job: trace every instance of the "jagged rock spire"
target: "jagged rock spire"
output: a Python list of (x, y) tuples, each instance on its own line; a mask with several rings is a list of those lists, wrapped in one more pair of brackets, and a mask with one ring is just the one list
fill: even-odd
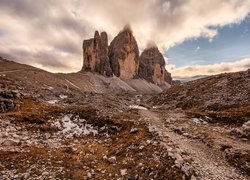
[(111, 43), (109, 47), (109, 53), (108, 53), (110, 60), (111, 68), (114, 74), (124, 80), (131, 79), (137, 77), (138, 73), (139, 63), (139, 51), (137, 43), (135, 37), (134, 37), (131, 29), (129, 26), (125, 26), (125, 27), (114, 39)]

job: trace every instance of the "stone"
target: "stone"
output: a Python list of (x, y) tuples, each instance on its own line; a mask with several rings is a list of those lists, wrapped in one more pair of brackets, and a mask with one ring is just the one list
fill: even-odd
[(88, 171), (87, 176), (88, 178), (92, 178), (92, 174), (89, 172)]
[(176, 167), (180, 167), (179, 168), (183, 165), (184, 161), (180, 154), (176, 154), (174, 155), (176, 160), (175, 159), (175, 163)]
[(86, 71), (95, 72), (102, 75), (107, 76), (112, 76), (112, 69), (111, 71), (108, 55), (108, 39), (107, 34), (106, 32), (102, 32), (100, 35), (98, 31), (96, 31), (93, 39), (85, 40), (84, 39), (82, 49), (83, 47), (83, 66), (82, 71)]
[(121, 176), (125, 176), (127, 173), (127, 169), (121, 169), (120, 172), (121, 172)]
[(242, 128), (242, 132), (243, 134), (242, 133), (243, 137), (244, 137), (248, 139), (250, 139), (250, 121), (247, 121), (247, 122), (243, 124)]
[(114, 75), (122, 79), (123, 80), (127, 80), (131, 79), (136, 78), (138, 74), (139, 62), (139, 51), (137, 43), (135, 38), (133, 35), (132, 31), (129, 26), (127, 26), (114, 38), (109, 47), (109, 52), (108, 54), (110, 61), (111, 68)]
[(130, 130), (130, 134), (133, 134), (139, 131), (138, 130), (137, 128), (133, 128)]
[(7, 99), (14, 99), (22, 97), (21, 96), (21, 94), (19, 92), (15, 91), (4, 90), (0, 90), (0, 97)]
[(139, 59), (139, 69), (138, 76), (141, 78), (158, 85), (164, 85), (167, 81), (167, 83), (171, 84), (172, 80), (171, 75), (165, 68), (165, 61), (163, 56), (160, 52), (159, 50), (156, 46), (152, 46), (145, 49), (142, 53)]
[(193, 174), (191, 177), (191, 180), (197, 180), (197, 179)]
[(6, 112), (14, 109), (15, 108), (15, 104), (14, 104), (13, 100), (9, 99), (4, 99), (0, 97), (0, 112)]
[(16, 140), (6, 139), (8, 140), (4, 140), (1, 144), (1, 145), (6, 146), (15, 146), (20, 144), (20, 141)]
[(110, 164), (114, 164), (116, 162), (116, 158), (117, 157), (113, 156), (107, 159)]

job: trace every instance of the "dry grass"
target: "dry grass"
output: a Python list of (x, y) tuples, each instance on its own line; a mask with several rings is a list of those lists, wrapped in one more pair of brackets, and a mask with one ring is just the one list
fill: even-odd
[[(149, 133), (146, 125), (138, 123), (139, 116), (137, 110), (130, 110), (127, 112), (116, 113), (112, 118), (107, 117), (98, 110), (90, 106), (69, 106), (65, 107), (48, 105), (30, 98), (24, 99), (18, 101), (21, 106), (19, 110), (6, 113), (3, 116), (14, 117), (17, 124), (22, 124), (29, 131), (38, 131), (42, 133), (52, 133), (58, 130), (51, 127), (50, 122), (51, 118), (56, 118), (64, 114), (72, 114), (80, 116), (99, 130), (99, 134), (95, 136), (90, 135), (76, 138), (72, 140), (63, 140), (63, 146), (56, 148), (51, 148), (46, 146), (24, 145), (17, 146), (23, 150), (14, 152), (0, 150), (0, 162), (2, 165), (0, 171), (9, 170), (15, 170), (19, 173), (24, 173), (31, 170), (34, 177), (39, 176), (45, 172), (54, 173), (56, 178), (63, 179), (82, 179), (87, 176), (90, 171), (95, 170), (91, 178), (98, 179), (116, 179), (121, 176), (120, 169), (127, 169), (126, 178), (136, 179), (136, 175), (144, 179), (150, 179), (156, 177), (159, 179), (182, 179), (183, 173), (180, 169), (174, 167), (174, 160), (167, 156), (166, 150), (162, 149), (159, 145), (152, 144), (152, 143), (145, 145), (147, 140), (156, 141), (160, 141), (156, 137)], [(111, 164), (105, 157), (109, 157), (116, 156), (116, 162)], [(134, 134), (130, 133), (131, 128), (136, 128), (139, 130)], [(110, 135), (108, 142), (105, 133)], [(105, 126), (105, 130), (100, 130)], [(143, 169), (139, 164), (143, 164)], [(155, 158), (157, 155), (158, 159)]]

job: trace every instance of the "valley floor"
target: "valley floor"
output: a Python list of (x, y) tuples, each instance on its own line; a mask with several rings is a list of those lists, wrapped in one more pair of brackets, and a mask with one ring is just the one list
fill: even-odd
[(13, 69), (21, 69), (15, 66), (0, 74), (0, 179), (140, 179), (209, 179), (216, 180), (239, 179), (249, 179), (250, 165), (250, 157), (249, 124), (245, 124), (248, 136), (244, 137), (241, 133), (245, 126), (241, 124), (211, 123), (210, 118), (205, 116), (197, 118), (177, 108), (171, 110), (164, 105), (157, 106), (149, 105), (148, 100), (153, 97), (149, 95), (137, 95), (125, 94), (117, 95), (111, 92), (103, 94), (81, 91), (81, 87), (75, 87), (76, 82), (81, 81), (80, 75), (71, 75), (68, 84), (63, 75), (55, 75), (36, 70), (17, 72)]
[(65, 95), (55, 101), (51, 100), (47, 101), (26, 97), (16, 100), (20, 105), (19, 109), (0, 114), (1, 129), (0, 134), (0, 179), (121, 179), (221, 179), (248, 179), (249, 167), (245, 163), (249, 163), (249, 153), (250, 145), (248, 140), (236, 138), (228, 134), (231, 127), (229, 125), (211, 124), (202, 119), (187, 117), (181, 110), (169, 111), (161, 107), (151, 107), (144, 103), (142, 96), (116, 96), (87, 93), (80, 96)]

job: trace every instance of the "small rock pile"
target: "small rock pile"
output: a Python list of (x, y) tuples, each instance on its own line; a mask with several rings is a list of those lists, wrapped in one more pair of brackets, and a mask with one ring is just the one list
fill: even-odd
[(19, 107), (18, 106), (17, 104), (15, 104), (14, 99), (20, 98), (21, 96), (21, 94), (15, 91), (1, 90), (0, 91), (0, 112), (6, 112), (12, 110)]
[(249, 140), (250, 140), (250, 121), (247, 121), (247, 122), (243, 124), (240, 128), (233, 128), (230, 132), (230, 134), (238, 137), (245, 138)]

